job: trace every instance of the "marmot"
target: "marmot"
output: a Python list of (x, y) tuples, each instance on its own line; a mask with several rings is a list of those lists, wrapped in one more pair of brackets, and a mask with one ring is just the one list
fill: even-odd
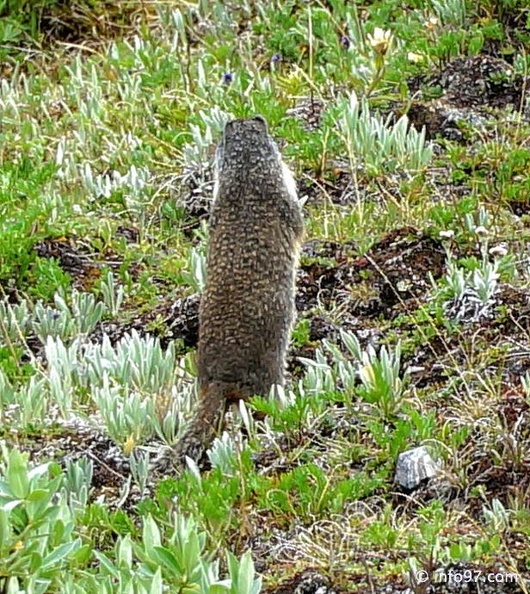
[(216, 178), (210, 220), (210, 231), (206, 263), (207, 278), (199, 313), (199, 337), (197, 357), (199, 392), (198, 407), (183, 436), (172, 450), (172, 463), (180, 467), (186, 455), (197, 461), (213, 440), (222, 423), (227, 406), (242, 399), (246, 400), (255, 395), (268, 396), (273, 384), (283, 385), (286, 353), (295, 314), (295, 276), (304, 225), (293, 176), (282, 160), (279, 150), (269, 134), (264, 117), (258, 116), (249, 119), (235, 120), (227, 123), (216, 154)]

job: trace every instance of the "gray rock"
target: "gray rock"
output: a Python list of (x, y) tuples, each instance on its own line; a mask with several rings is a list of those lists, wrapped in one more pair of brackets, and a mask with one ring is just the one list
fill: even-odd
[(398, 457), (395, 475), (395, 481), (400, 485), (408, 489), (414, 489), (424, 480), (436, 476), (439, 471), (439, 466), (431, 457), (426, 447), (422, 446), (402, 453)]

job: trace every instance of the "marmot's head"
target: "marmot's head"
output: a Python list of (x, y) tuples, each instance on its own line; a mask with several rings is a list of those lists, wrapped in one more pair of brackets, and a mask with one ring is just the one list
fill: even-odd
[(235, 186), (255, 186), (263, 190), (270, 189), (272, 185), (277, 190), (281, 188), (296, 200), (296, 185), (292, 174), (283, 161), (277, 145), (269, 134), (266, 121), (260, 114), (248, 119), (238, 119), (226, 123), (221, 141), (218, 146), (216, 156), (216, 181), (214, 193), (214, 199), (218, 194), (221, 185), (229, 191), (234, 190)]

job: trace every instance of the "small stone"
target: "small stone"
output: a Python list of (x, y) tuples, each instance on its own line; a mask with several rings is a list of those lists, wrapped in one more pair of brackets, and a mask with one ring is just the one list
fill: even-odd
[(436, 476), (439, 471), (439, 465), (433, 460), (425, 446), (421, 446), (407, 451), (400, 454), (397, 461), (395, 476), (395, 481), (399, 484), (407, 489), (411, 489), (415, 488), (424, 480)]

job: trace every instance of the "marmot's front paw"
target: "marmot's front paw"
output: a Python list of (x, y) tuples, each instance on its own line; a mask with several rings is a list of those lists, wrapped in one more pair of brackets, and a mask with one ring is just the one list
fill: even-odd
[(160, 478), (177, 474), (187, 467), (186, 458), (187, 456), (197, 463), (205, 453), (205, 447), (202, 440), (198, 437), (187, 436), (173, 447), (167, 447), (163, 448), (159, 455), (150, 463), (150, 473)]
[(161, 449), (161, 451), (150, 463), (149, 471), (151, 475), (153, 475), (157, 478), (162, 478), (177, 474), (182, 470), (183, 466), (182, 461), (175, 454), (174, 448), (168, 446)]

